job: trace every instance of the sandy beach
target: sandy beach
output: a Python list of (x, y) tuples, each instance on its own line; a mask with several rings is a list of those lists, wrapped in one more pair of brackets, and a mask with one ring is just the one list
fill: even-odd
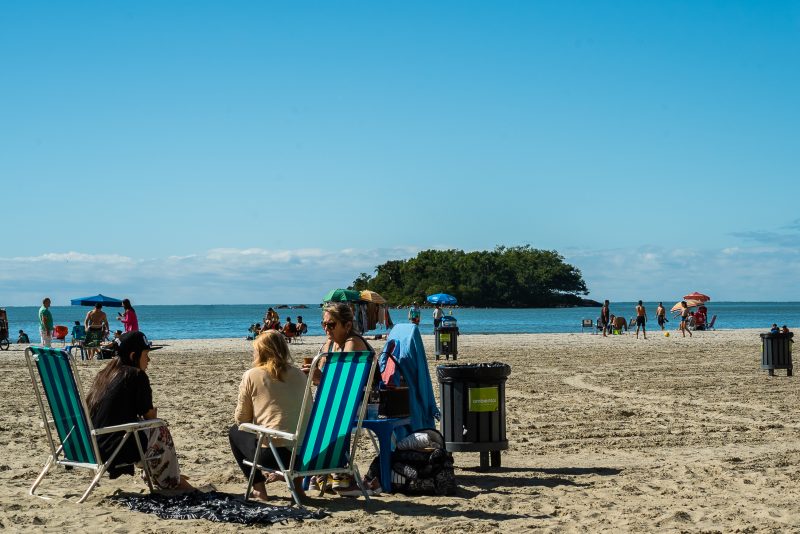
[[(781, 532), (800, 531), (800, 512), (794, 506), (800, 499), (800, 424), (798, 379), (778, 370), (773, 378), (759, 368), (761, 348), (757, 330), (698, 332), (690, 340), (673, 331), (669, 338), (653, 331), (647, 341), (626, 335), (608, 337), (586, 334), (467, 335), (459, 338), (460, 363), (501, 361), (513, 366), (507, 385), (507, 430), (510, 447), (503, 455), (501, 470), (480, 473), (478, 453), (455, 453), (459, 492), (454, 497), (412, 497), (384, 495), (374, 498), (367, 513), (362, 500), (332, 496), (308, 499), (308, 506), (332, 512), (326, 519), (271, 527), (304, 531), (500, 532), (533, 529), (563, 532), (583, 531)], [(10, 531), (143, 532), (235, 532), (252, 528), (234, 524), (169, 520), (120, 508), (106, 500), (116, 491), (146, 492), (143, 482), (129, 476), (103, 482), (82, 506), (74, 503), (89, 481), (89, 471), (54, 470), (40, 487), (47, 500), (26, 495), (46, 457), (47, 449), (21, 347), (0, 354), (3, 383), (0, 411), (4, 455), (0, 462), (0, 528)], [(232, 420), (238, 384), (250, 361), (250, 343), (243, 339), (162, 341), (169, 346), (154, 353), (148, 370), (160, 416), (170, 421), (183, 469), (195, 485), (213, 484), (219, 491), (240, 495), (246, 484), (229, 451), (226, 431)], [(307, 338), (291, 347), (297, 359), (315, 354), (322, 338)], [(85, 388), (104, 362), (92, 362), (79, 365)], [(276, 483), (268, 486), (276, 504), (290, 504), (288, 491)], [(429, 334), (424, 339), (438, 398), (432, 340)], [(365, 446), (358, 462), (364, 472), (374, 452)]]

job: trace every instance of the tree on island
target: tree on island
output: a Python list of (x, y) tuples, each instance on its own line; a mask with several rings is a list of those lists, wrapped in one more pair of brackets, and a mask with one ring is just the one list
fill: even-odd
[(493, 251), (466, 252), (459, 250), (427, 250), (408, 260), (392, 260), (376, 267), (374, 277), (362, 272), (349, 289), (360, 290), (368, 289), (378, 292), (394, 305), (408, 305), (415, 301), (422, 303), (427, 295), (441, 292), (457, 296), (460, 305), (482, 307), (552, 307), (581, 305), (584, 300), (577, 295), (586, 295), (588, 292), (579, 269), (564, 262), (563, 257), (555, 251), (538, 250), (527, 245), (516, 247), (497, 246)]

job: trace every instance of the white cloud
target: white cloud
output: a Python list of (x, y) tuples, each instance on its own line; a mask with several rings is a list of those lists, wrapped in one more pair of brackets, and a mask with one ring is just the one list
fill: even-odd
[(408, 248), (324, 250), (318, 249), (275, 250), (253, 248), (245, 249), (219, 248), (201, 254), (140, 259), (113, 255), (94, 255), (78, 252), (50, 253), (39, 256), (0, 258), (0, 290), (3, 296), (3, 305), (30, 305), (39, 302), (43, 296), (50, 296), (57, 305), (66, 304), (69, 299), (101, 292), (113, 296), (130, 298), (135, 301), (151, 304), (186, 303), (260, 303), (269, 302), (314, 303), (330, 288), (347, 286), (362, 272), (372, 273), (376, 266), (386, 261), (414, 256), (419, 250)]
[(688, 292), (698, 290), (711, 295), (717, 300), (730, 301), (742, 300), (757, 301), (800, 301), (800, 287), (796, 282), (800, 276), (800, 251), (793, 248), (759, 246), (701, 250), (683, 249), (625, 249), (586, 251), (568, 251), (564, 253), (566, 261), (581, 269), (585, 281), (591, 292), (589, 297), (598, 300), (609, 299), (627, 301), (639, 300), (664, 300), (677, 299)]
[[(389, 260), (413, 257), (419, 250), (407, 247), (392, 248), (327, 250), (317, 249), (278, 250), (218, 248), (199, 254), (158, 258), (135, 258), (118, 255), (95, 255), (78, 252), (51, 253), (33, 257), (0, 257), (0, 292), (3, 305), (32, 305), (49, 295), (57, 305), (65, 304), (72, 298), (99, 293), (130, 298), (136, 302), (151, 304), (187, 303), (314, 303), (330, 288), (348, 286), (362, 272), (372, 273), (375, 267)], [(759, 246), (701, 250), (648, 248), (562, 251), (566, 261), (579, 268), (594, 300), (672, 300), (692, 290), (703, 291), (718, 300), (800, 300), (800, 253), (797, 249), (763, 244)]]

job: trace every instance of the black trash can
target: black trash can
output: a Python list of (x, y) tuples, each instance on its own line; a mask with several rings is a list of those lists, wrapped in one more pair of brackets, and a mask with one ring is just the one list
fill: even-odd
[(769, 370), (769, 375), (773, 377), (775, 369), (787, 369), (787, 376), (792, 376), (792, 356), (793, 332), (786, 333), (764, 333), (760, 334), (762, 341), (762, 359), (761, 368)]
[(512, 369), (505, 363), (494, 362), (490, 363), (457, 365), (459, 364), (441, 365), (437, 367), (437, 377), (440, 384), (440, 397), (442, 410), (441, 431), (445, 439), (446, 449), (451, 452), (479, 452), (481, 469), (490, 467), (490, 454), (492, 467), (500, 467), (501, 463), (500, 451), (508, 449), (506, 433), (505, 383)]
[(456, 319), (451, 316), (445, 316), (442, 320), (441, 325), (435, 329), (434, 335), (435, 339), (435, 357), (437, 361), (441, 355), (449, 360), (451, 355), (453, 360), (457, 360), (457, 340), (459, 333)]

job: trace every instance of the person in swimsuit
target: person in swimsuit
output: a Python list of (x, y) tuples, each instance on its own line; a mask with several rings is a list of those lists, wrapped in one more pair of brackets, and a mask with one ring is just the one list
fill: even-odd
[(643, 303), (640, 299), (636, 308), (636, 336), (638, 340), (639, 330), (641, 326), (643, 334), (644, 339), (646, 339), (646, 332), (645, 325), (647, 317), (645, 307), (644, 308)]
[[(87, 360), (92, 360), (99, 349), (99, 343), (105, 339), (110, 329), (106, 314), (102, 310), (102, 304), (97, 303), (92, 311), (88, 312), (84, 322), (87, 333), (87, 337), (86, 342), (89, 344), (86, 346)], [(93, 344), (95, 339), (97, 339), (97, 345)]]
[(667, 322), (666, 315), (666, 310), (660, 301), (656, 311), (658, 324), (662, 330), (665, 330), (665, 323)]
[(600, 322), (602, 327), (603, 333), (603, 337), (607, 337), (607, 331), (609, 328), (611, 318), (610, 311), (609, 300), (605, 300), (603, 305), (601, 309)]
[(682, 301), (681, 304), (682, 308), (681, 315), (680, 330), (685, 338), (687, 331), (692, 338), (692, 334), (688, 327), (689, 325), (690, 315), (688, 306), (686, 301)]
[[(332, 303), (324, 308), (322, 326), (327, 338), (321, 349), (321, 352), (344, 352), (373, 350), (364, 338), (354, 330), (354, 318), (353, 311), (347, 303)], [(356, 482), (345, 475), (334, 475), (332, 489), (342, 495), (352, 495), (359, 491)], [(324, 365), (324, 358), (320, 358), (317, 368), (314, 372), (314, 381), (317, 382), (321, 376), (318, 369)], [(310, 372), (310, 364), (303, 364), (303, 372)], [(326, 483), (318, 479), (314, 482), (319, 486)]]

